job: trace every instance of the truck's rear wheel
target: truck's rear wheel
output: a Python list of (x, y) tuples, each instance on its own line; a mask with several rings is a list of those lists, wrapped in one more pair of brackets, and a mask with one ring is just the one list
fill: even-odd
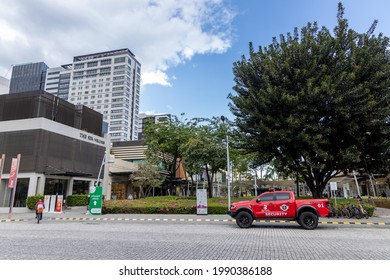
[(253, 218), (250, 213), (243, 211), (245, 212), (240, 212), (236, 217), (236, 221), (237, 225), (241, 228), (247, 228), (251, 227), (251, 226), (253, 222)]
[(318, 216), (311, 212), (305, 212), (301, 213), (298, 219), (298, 223), (305, 229), (311, 230), (316, 228), (318, 225)]

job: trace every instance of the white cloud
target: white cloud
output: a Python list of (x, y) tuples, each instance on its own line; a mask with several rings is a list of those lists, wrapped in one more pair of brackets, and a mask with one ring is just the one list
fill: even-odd
[(152, 71), (148, 72), (144, 72), (141, 79), (142, 81), (142, 85), (149, 84), (159, 84), (163, 86), (167, 86), (171, 87), (172, 85), (169, 81), (167, 74), (159, 70), (153, 72)]
[(172, 86), (166, 73), (169, 68), (187, 61), (197, 54), (214, 53), (223, 53), (231, 46), (231, 34), (230, 27), (234, 14), (222, 0), (133, 0), (129, 1), (123, 0), (36, 0), (32, 1), (16, 0), (2, 0), (0, 4), (0, 59), (0, 75), (8, 69), (11, 64), (44, 61), (51, 67), (72, 62), (73, 56), (115, 49), (128, 48), (133, 52), (142, 65), (143, 84), (159, 84), (165, 86)]

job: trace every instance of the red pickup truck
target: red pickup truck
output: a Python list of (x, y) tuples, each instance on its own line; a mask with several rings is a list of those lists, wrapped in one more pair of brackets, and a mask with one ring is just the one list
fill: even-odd
[(312, 199), (296, 200), (293, 192), (289, 191), (273, 191), (271, 190), (262, 194), (253, 200), (236, 202), (231, 204), (229, 214), (231, 217), (235, 218), (238, 226), (242, 228), (246, 228), (251, 227), (254, 219), (268, 219), (293, 220), (297, 221), (299, 225), (305, 229), (315, 229), (318, 225), (318, 221), (319, 217), (330, 217), (330, 202), (326, 199)]

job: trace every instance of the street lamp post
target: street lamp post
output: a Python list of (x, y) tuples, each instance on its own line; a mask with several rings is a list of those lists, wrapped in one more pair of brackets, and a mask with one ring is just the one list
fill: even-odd
[[(227, 181), (228, 199), (228, 211), (230, 211), (231, 200), (230, 199), (231, 194), (230, 193), (230, 165), (229, 148), (229, 142), (228, 133), (228, 129), (226, 129), (226, 142), (227, 160)], [(223, 116), (221, 116), (221, 119), (224, 124), (225, 121), (225, 117)]]
[(255, 197), (257, 197), (257, 180), (256, 182), (257, 178), (257, 170), (255, 167), (254, 172), (255, 170), (254, 181), (254, 187), (255, 189), (254, 188)]

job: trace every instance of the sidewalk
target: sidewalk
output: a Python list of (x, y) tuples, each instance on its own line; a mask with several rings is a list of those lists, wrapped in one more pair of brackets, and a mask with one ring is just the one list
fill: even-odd
[[(191, 220), (195, 219), (210, 220), (233, 220), (229, 215), (201, 215), (179, 214), (117, 214), (95, 215), (87, 214), (87, 209), (85, 205), (80, 207), (72, 207), (61, 213), (44, 213), (44, 219), (62, 219), (60, 220), (69, 219), (102, 219), (106, 220), (111, 219), (146, 219), (161, 220), (165, 219), (174, 220)], [(320, 218), (320, 223), (333, 223), (344, 224), (342, 223), (383, 224), (390, 225), (390, 209), (382, 208), (377, 208), (373, 216), (368, 219), (354, 219)], [(34, 219), (35, 215), (35, 211), (26, 209), (23, 211), (19, 210), (12, 214), (11, 220), (27, 220)], [(4, 208), (0, 215), (0, 221), (4, 221), (8, 220), (8, 213), (4, 213)]]

